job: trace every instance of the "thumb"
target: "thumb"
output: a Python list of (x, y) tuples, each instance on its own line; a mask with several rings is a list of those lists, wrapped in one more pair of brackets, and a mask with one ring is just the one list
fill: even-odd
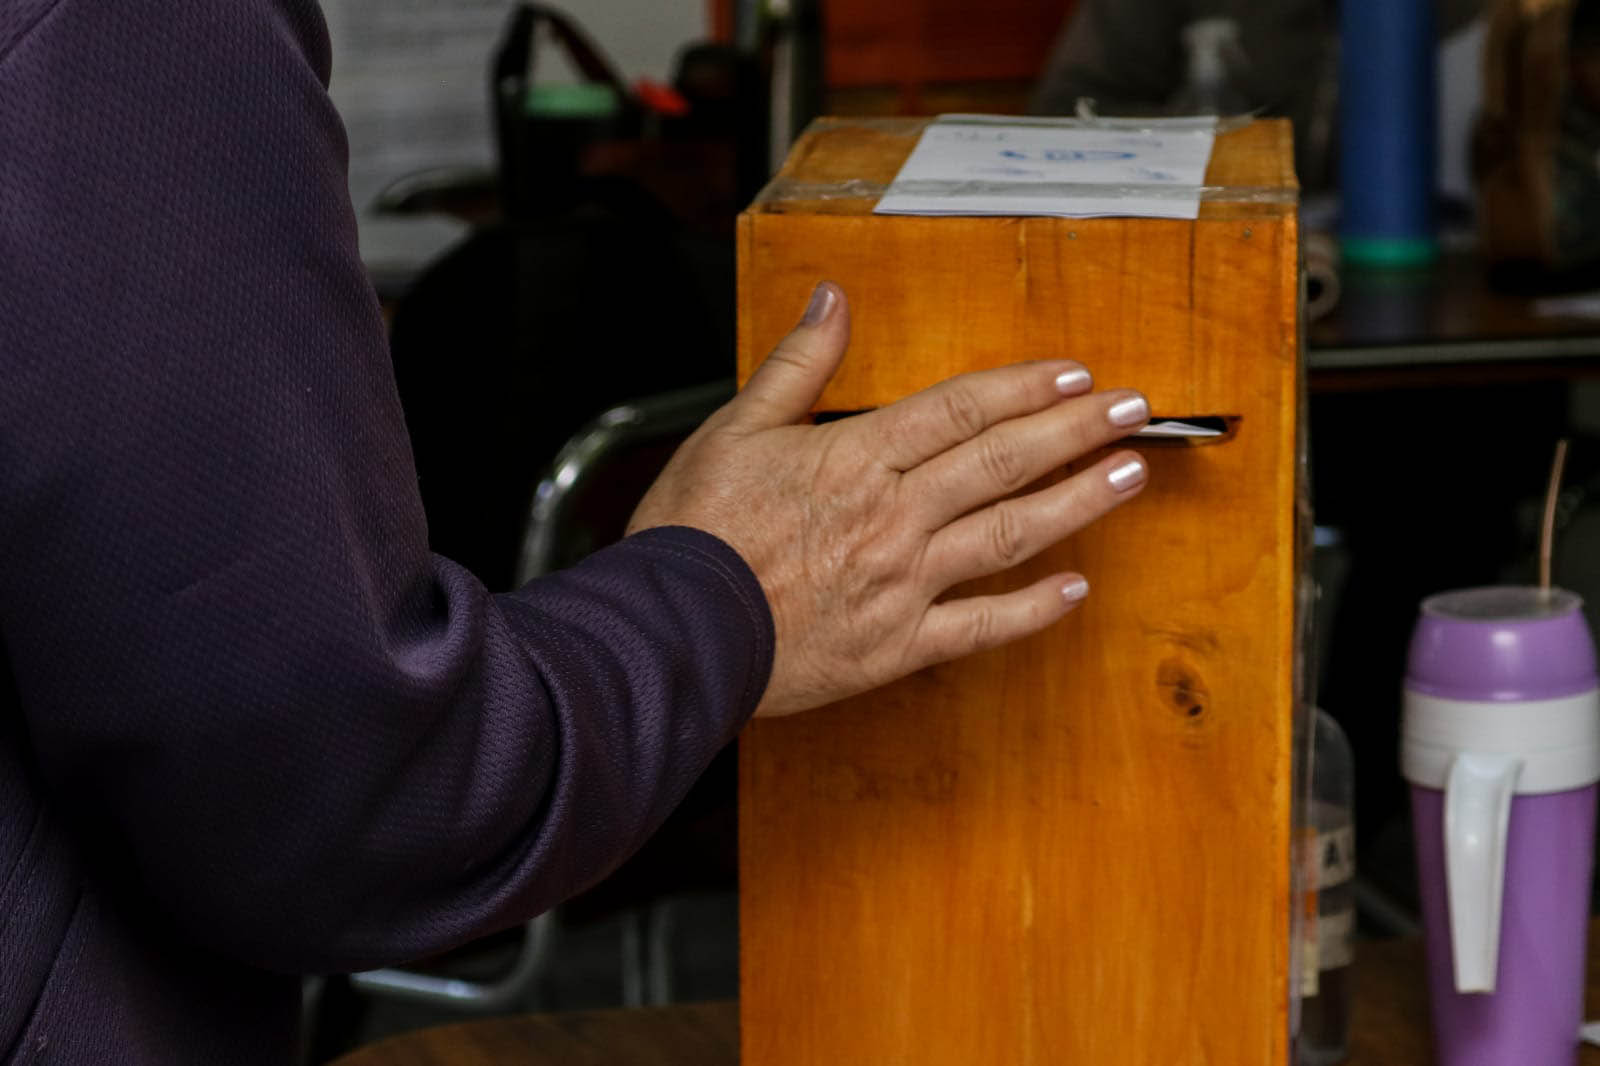
[(757, 429), (794, 424), (807, 416), (841, 362), (849, 341), (850, 323), (848, 304), (843, 291), (831, 281), (817, 284), (801, 322), (778, 345), (755, 372), (734, 401), (739, 420)]

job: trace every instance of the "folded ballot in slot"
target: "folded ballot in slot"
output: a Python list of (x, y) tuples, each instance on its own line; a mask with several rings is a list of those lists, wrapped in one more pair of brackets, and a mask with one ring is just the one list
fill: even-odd
[[(1239, 420), (1237, 416), (1184, 416), (1176, 418), (1157, 415), (1150, 417), (1148, 424), (1130, 435), (1138, 443), (1181, 444), (1187, 445), (1220, 443), (1231, 438), (1236, 431)], [(864, 411), (816, 411), (811, 418), (815, 424), (824, 424), (864, 413)]]
[(1147, 425), (1132, 435), (1130, 443), (1141, 447), (1153, 444), (1191, 446), (1220, 444), (1232, 440), (1239, 428), (1240, 417), (1227, 415), (1188, 415), (1172, 417), (1157, 414), (1152, 416)]
[(958, 373), (1043, 357), (1081, 360), (1101, 388), (1140, 388), (1155, 412), (1211, 435), (1132, 438), (1151, 468), (1140, 497), (1013, 571), (974, 585), (977, 593), (1006, 590), (1063, 570), (1085, 573), (1093, 591), (1063, 622), (1023, 642), (936, 668), (830, 709), (753, 724), (740, 743), (741, 1060), (745, 1065), (1049, 1063), (1283, 1066), (1289, 1051), (1297, 551), (1301, 488), (1296, 198), (1288, 123), (1267, 120), (1215, 131), (1200, 183), (1178, 181), (1196, 201), (1184, 217), (1007, 215), (877, 213), (927, 122), (820, 120), (799, 140), (777, 178), (739, 220), (739, 372), (745, 379), (789, 329), (819, 278), (837, 281), (852, 301), (852, 348), (818, 404), (819, 418), (883, 406)]

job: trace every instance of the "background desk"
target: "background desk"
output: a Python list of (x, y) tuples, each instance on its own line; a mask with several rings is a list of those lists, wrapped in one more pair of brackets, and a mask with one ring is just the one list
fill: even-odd
[(1421, 383), (1502, 377), (1569, 376), (1600, 370), (1600, 317), (1540, 314), (1540, 300), (1498, 291), (1489, 285), (1486, 268), (1473, 254), (1460, 252), (1443, 255), (1432, 267), (1415, 270), (1346, 270), (1341, 274), (1341, 299), (1329, 314), (1307, 328), (1307, 362), (1314, 388), (1390, 384), (1414, 379)]
[(737, 1002), (724, 1002), (656, 1008), (617, 1009), (514, 1016), (438, 1027), (390, 1038), (336, 1060), (335, 1066), (737, 1066), (739, 1055)]
[[(1351, 1056), (1346, 1066), (1432, 1066), (1432, 1039), (1428, 1024), (1429, 1004), (1425, 986), (1423, 944), (1419, 939), (1406, 939), (1358, 944)], [(1600, 922), (1593, 922), (1590, 930), (1585, 1019), (1600, 1018)], [(1600, 1066), (1600, 1048), (1583, 1044), (1578, 1061), (1581, 1066)]]
[[(438, 1028), (392, 1038), (342, 1058), (335, 1066), (690, 1066), (738, 1066), (738, 1009), (732, 1002), (630, 1010), (607, 1010), (499, 1018)], [(1432, 1066), (1422, 941), (1407, 939), (1361, 944), (1357, 953), (1352, 1054), (1346, 1066)], [(1586, 1018), (1600, 1016), (1600, 922), (1591, 927)], [(1600, 1066), (1600, 1049), (1584, 1045), (1579, 1058), (1580, 1066)]]

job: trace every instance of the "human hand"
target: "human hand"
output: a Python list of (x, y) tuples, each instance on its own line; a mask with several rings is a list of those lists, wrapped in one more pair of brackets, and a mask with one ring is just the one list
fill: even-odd
[(882, 409), (823, 425), (805, 424), (806, 417), (842, 360), (849, 337), (849, 310), (842, 290), (825, 282), (816, 289), (802, 323), (780, 343), (743, 389), (683, 444), (633, 514), (628, 532), (664, 525), (688, 525), (715, 534), (737, 550), (761, 582), (775, 620), (776, 644), (771, 679), (756, 714), (781, 715), (837, 701), (930, 665), (1028, 636), (1061, 618), (1088, 595), (1086, 579), (1061, 572), (1004, 595), (941, 599), (954, 585), (1010, 568), (1064, 538), (1139, 493), (1147, 470), (1139, 454), (1121, 450), (1071, 477), (1019, 497), (1012, 494), (1065, 464), (1136, 430), (1149, 419), (1145, 398), (1130, 389), (1095, 394), (1087, 370), (1067, 361), (1025, 363), (958, 376)]

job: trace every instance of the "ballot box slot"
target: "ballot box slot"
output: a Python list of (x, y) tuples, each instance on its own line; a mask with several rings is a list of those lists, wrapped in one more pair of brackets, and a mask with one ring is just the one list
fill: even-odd
[[(1153, 416), (1145, 428), (1133, 435), (1138, 441), (1140, 447), (1155, 446), (1172, 446), (1189, 447), (1214, 445), (1228, 442), (1237, 435), (1241, 417), (1237, 415), (1213, 414), (1207, 415)], [(873, 408), (850, 410), (826, 410), (814, 412), (811, 419), (817, 424), (833, 422), (865, 413)]]

